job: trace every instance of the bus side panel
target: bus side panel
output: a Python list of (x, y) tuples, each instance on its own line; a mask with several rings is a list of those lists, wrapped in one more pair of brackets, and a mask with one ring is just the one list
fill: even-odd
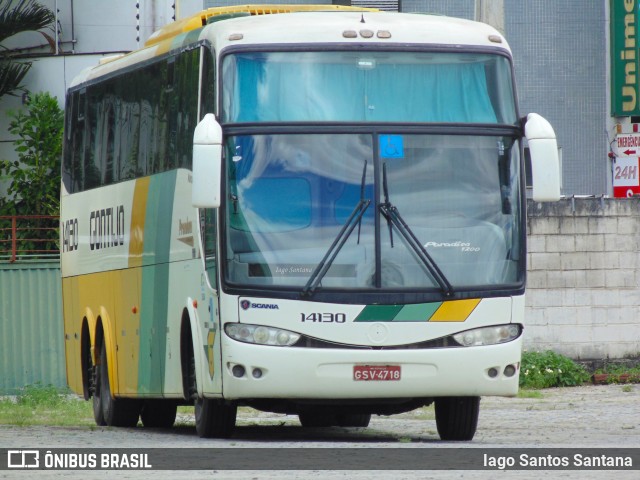
[(118, 391), (121, 395), (130, 396), (138, 393), (138, 372), (140, 341), (140, 293), (139, 289), (141, 272), (140, 268), (134, 268), (113, 272), (113, 284), (115, 303), (115, 312), (116, 334), (118, 348), (116, 356), (119, 368)]
[(81, 365), (81, 324), (82, 318), (78, 308), (78, 304), (76, 300), (77, 284), (77, 278), (64, 278), (62, 281), (64, 324), (65, 353), (67, 382), (72, 391), (83, 396), (83, 387)]
[(113, 313), (113, 295), (114, 284), (110, 272), (97, 273), (67, 278), (63, 278), (63, 301), (65, 305), (64, 323), (65, 327), (65, 335), (69, 337), (66, 341), (66, 355), (67, 369), (70, 376), (68, 380), (70, 388), (76, 392), (82, 394), (81, 350), (81, 330), (83, 321), (86, 317), (90, 333), (90, 339), (95, 357), (99, 353), (95, 345), (97, 330), (102, 328), (105, 336), (105, 340), (108, 350), (107, 355), (110, 362), (109, 366), (113, 392), (117, 394), (117, 370), (114, 365), (117, 343)]
[[(167, 293), (158, 296), (165, 298), (167, 314), (167, 321), (166, 334), (164, 339), (165, 345), (163, 392), (165, 396), (182, 398), (183, 393), (182, 388), (181, 337), (180, 336), (183, 315), (185, 308), (190, 315), (193, 308), (193, 299), (198, 299), (200, 291), (200, 273), (202, 269), (202, 263), (200, 259), (183, 262), (174, 262), (169, 265), (168, 274), (169, 283)], [(192, 331), (192, 335), (198, 332)]]
[(177, 172), (173, 171), (152, 177), (148, 187), (144, 228), (144, 246), (141, 293), (142, 302), (140, 324), (140, 335), (143, 340), (140, 344), (138, 392), (142, 394), (161, 394), (164, 390), (164, 377), (166, 356), (168, 317), (168, 298), (175, 293), (169, 291), (169, 272), (171, 253), (171, 232), (173, 203)]

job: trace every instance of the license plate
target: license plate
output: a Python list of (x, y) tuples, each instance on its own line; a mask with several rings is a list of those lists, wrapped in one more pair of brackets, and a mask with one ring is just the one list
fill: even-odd
[(353, 378), (356, 381), (399, 381), (401, 378), (401, 366), (386, 365), (382, 366), (375, 365), (354, 365)]

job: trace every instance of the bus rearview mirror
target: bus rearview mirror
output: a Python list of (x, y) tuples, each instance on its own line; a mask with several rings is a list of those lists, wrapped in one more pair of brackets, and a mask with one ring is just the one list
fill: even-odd
[(556, 136), (552, 126), (548, 121), (538, 114), (532, 113), (527, 116), (525, 127), (525, 135), (527, 139), (530, 151), (533, 193), (533, 200), (542, 202), (547, 201), (558, 201), (560, 197), (560, 182), (559, 159)]
[(203, 208), (216, 208), (220, 207), (222, 143), (222, 130), (214, 115), (209, 113), (199, 122), (194, 131), (193, 150), (193, 160), (192, 171), (193, 175), (192, 194), (192, 203), (194, 207)]

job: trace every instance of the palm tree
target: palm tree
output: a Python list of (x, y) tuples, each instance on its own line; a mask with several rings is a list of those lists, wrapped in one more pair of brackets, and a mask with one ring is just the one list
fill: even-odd
[(14, 56), (11, 50), (1, 45), (4, 40), (20, 32), (40, 30), (55, 21), (55, 15), (51, 10), (33, 0), (2, 0), (0, 7), (0, 97), (7, 94), (11, 94), (16, 91), (22, 89), (21, 83), (31, 66), (31, 62), (19, 62), (14, 60)]

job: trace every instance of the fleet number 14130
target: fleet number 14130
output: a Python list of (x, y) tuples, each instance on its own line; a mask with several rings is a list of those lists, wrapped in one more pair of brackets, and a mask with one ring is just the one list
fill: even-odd
[(346, 313), (332, 313), (328, 312), (320, 313), (315, 313), (301, 313), (301, 322), (329, 323), (346, 323)]

